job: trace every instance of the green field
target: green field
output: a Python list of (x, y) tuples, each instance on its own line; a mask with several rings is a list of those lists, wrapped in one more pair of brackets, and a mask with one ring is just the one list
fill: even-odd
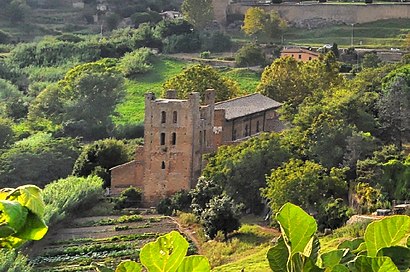
[[(291, 27), (287, 30), (283, 36), (284, 45), (293, 45), (322, 46), (328, 44), (337, 43), (341, 47), (351, 47), (352, 29), (353, 31), (353, 46), (363, 48), (399, 48), (404, 46), (405, 38), (406, 34), (410, 32), (410, 19), (390, 19), (388, 20), (382, 20), (368, 23), (358, 24), (354, 24), (353, 29), (350, 24), (329, 26), (312, 29), (306, 29)], [(242, 32), (231, 33), (237, 42), (241, 43), (248, 42), (249, 38), (244, 36)], [(259, 39), (260, 42), (268, 43), (272, 42), (280, 44), (281, 38), (274, 40), (269, 40)]]
[(353, 33), (353, 45), (356, 47), (381, 48), (400, 47), (404, 44), (405, 35), (410, 32), (410, 19), (398, 19), (394, 20), (385, 20), (369, 23), (350, 25), (342, 25), (322, 28), (318, 29), (306, 30), (291, 28), (284, 36), (285, 42), (296, 44), (316, 45), (331, 44), (335, 42), (340, 46), (347, 47), (351, 45), (352, 31)]
[[(127, 93), (124, 102), (117, 106), (117, 111), (118, 115), (114, 117), (114, 123), (119, 124), (139, 123), (143, 122), (144, 114), (144, 94), (148, 92), (153, 92), (158, 96), (160, 96), (162, 89), (162, 85), (165, 81), (181, 72), (186, 67), (193, 64), (177, 60), (173, 60), (165, 58), (161, 58), (154, 63), (154, 68), (151, 72), (126, 81), (126, 87)], [(259, 73), (245, 69), (233, 68), (220, 68), (220, 74), (238, 82), (243, 94), (251, 93), (254, 92), (260, 78)]]

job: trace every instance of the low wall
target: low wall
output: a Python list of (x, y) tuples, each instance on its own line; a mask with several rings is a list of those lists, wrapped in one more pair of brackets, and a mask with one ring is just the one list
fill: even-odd
[[(285, 3), (273, 5), (268, 5), (258, 6), (267, 11), (277, 10), (281, 17), (293, 24), (306, 26), (306, 22), (310, 20), (323, 20), (349, 24), (370, 22), (385, 19), (410, 18), (410, 3), (378, 4), (341, 4), (319, 3), (302, 3), (304, 4), (292, 3)], [(215, 13), (215, 19), (222, 24), (226, 24), (226, 14), (245, 14), (246, 10), (252, 6), (245, 6), (237, 3), (228, 5), (225, 14), (221, 12)], [(223, 2), (226, 0), (221, 0), (219, 1)]]

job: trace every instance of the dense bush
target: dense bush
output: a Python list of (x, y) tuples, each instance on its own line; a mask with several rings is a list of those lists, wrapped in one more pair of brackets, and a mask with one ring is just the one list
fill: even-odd
[(0, 150), (6, 147), (12, 142), (14, 134), (12, 127), (13, 125), (12, 121), (5, 118), (1, 118), (0, 121)]
[(183, 52), (185, 53), (194, 52), (200, 49), (201, 45), (200, 38), (199, 40), (199, 35), (195, 33), (187, 33), (189, 34), (173, 35), (170, 36), (164, 40), (164, 46), (163, 51), (166, 53), (178, 53)]
[(131, 186), (131, 187), (128, 188), (121, 192), (120, 196), (116, 199), (115, 204), (115, 209), (120, 209), (132, 207), (138, 207), (141, 205), (142, 199), (142, 190)]
[(15, 143), (7, 150), (0, 154), (0, 187), (16, 187), (25, 183), (31, 183), (42, 187), (46, 184), (54, 180), (67, 177), (71, 173), (75, 160), (79, 153), (79, 141), (71, 138), (53, 138), (50, 134), (44, 133), (38, 133), (30, 137)]
[(75, 162), (73, 169), (73, 175), (85, 177), (91, 174), (96, 174), (104, 180), (104, 187), (110, 187), (110, 176), (109, 169), (115, 166), (122, 164), (131, 160), (129, 153), (125, 144), (121, 141), (113, 139), (106, 139), (97, 141), (84, 147), (80, 155)]
[(240, 67), (246, 67), (251, 66), (262, 65), (261, 66), (266, 64), (266, 59), (264, 54), (262, 50), (259, 46), (255, 45), (247, 45), (239, 49), (235, 56), (236, 65)]
[(162, 19), (161, 14), (160, 16), (158, 12), (148, 10), (148, 11), (143, 12), (139, 12), (135, 13), (131, 16), (131, 19), (134, 25), (137, 27), (142, 23), (151, 23), (155, 24), (161, 21)]
[(161, 200), (157, 206), (157, 212), (161, 214), (167, 215), (171, 215), (175, 212), (177, 211), (181, 211), (186, 212), (190, 210), (191, 206), (192, 198), (190, 193), (184, 190), (182, 190), (177, 192), (173, 195), (169, 197), (167, 197)]
[(230, 51), (232, 44), (230, 37), (223, 33), (218, 31), (213, 31), (215, 32), (206, 32), (201, 35), (201, 49), (206, 51), (215, 52), (225, 52)]
[(130, 77), (140, 74), (146, 73), (152, 70), (153, 66), (151, 65), (154, 56), (152, 51), (148, 48), (140, 48), (132, 52), (128, 53), (127, 52), (121, 60), (120, 65), (121, 69), (125, 76)]
[(27, 108), (28, 100), (21, 91), (18, 90), (17, 86), (6, 80), (0, 78), (0, 116), (8, 117), (14, 120), (18, 120), (25, 117), (27, 113)]
[(174, 19), (170, 20), (163, 20), (159, 22), (156, 26), (155, 31), (159, 37), (164, 38), (168, 37), (172, 35), (179, 35), (191, 33), (193, 30), (193, 26), (186, 21), (184, 20), (177, 19)]
[(233, 231), (239, 229), (240, 225), (239, 219), (241, 214), (240, 209), (241, 207), (235, 204), (229, 196), (224, 195), (216, 195), (211, 199), (206, 208), (203, 212), (200, 217), (206, 234), (212, 239), (216, 236), (218, 231), (222, 231), (226, 241), (227, 239), (227, 235)]
[(45, 221), (49, 224), (53, 224), (62, 220), (70, 214), (74, 213), (79, 210), (88, 208), (98, 202), (97, 200), (103, 195), (102, 185), (103, 181), (98, 177), (94, 176), (90, 176), (86, 178), (76, 177), (69, 177), (65, 179), (61, 179), (47, 185), (43, 191), (43, 198), (46, 205), (45, 210)]
[(168, 197), (162, 199), (161, 200), (158, 204), (156, 208), (157, 212), (160, 214), (167, 215), (169, 216), (173, 214), (174, 210), (171, 199)]
[(323, 202), (319, 210), (317, 219), (319, 230), (323, 231), (326, 228), (335, 229), (340, 227), (344, 225), (344, 224), (349, 218), (351, 214), (351, 210), (349, 208), (345, 203), (343, 199), (339, 198), (335, 199), (331, 198), (324, 202)]

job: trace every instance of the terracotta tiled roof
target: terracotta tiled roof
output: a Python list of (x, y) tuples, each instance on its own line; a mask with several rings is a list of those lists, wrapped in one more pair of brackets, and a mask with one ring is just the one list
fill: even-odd
[(281, 51), (281, 53), (305, 53), (317, 56), (321, 55), (317, 52), (301, 48), (286, 48)]
[(215, 110), (221, 109), (225, 109), (225, 119), (230, 120), (241, 117), (271, 109), (278, 108), (283, 104), (278, 102), (259, 93), (253, 94), (225, 101), (219, 102), (215, 104)]

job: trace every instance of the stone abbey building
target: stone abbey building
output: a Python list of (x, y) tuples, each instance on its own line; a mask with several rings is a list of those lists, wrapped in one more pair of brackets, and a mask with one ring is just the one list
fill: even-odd
[(175, 90), (169, 90), (164, 99), (157, 99), (153, 93), (145, 94), (144, 146), (139, 146), (136, 151), (134, 161), (111, 168), (111, 190), (115, 194), (130, 186), (139, 187), (143, 192), (143, 202), (145, 206), (155, 205), (161, 199), (183, 189), (188, 190), (194, 187), (204, 165), (202, 154), (214, 152), (219, 146), (238, 142), (258, 133), (268, 131), (278, 131), (282, 130), (282, 124), (278, 119), (277, 110), (282, 104), (257, 93), (216, 103), (214, 90), (206, 90), (202, 105), (199, 93), (191, 93), (187, 100), (177, 99), (177, 94)]

